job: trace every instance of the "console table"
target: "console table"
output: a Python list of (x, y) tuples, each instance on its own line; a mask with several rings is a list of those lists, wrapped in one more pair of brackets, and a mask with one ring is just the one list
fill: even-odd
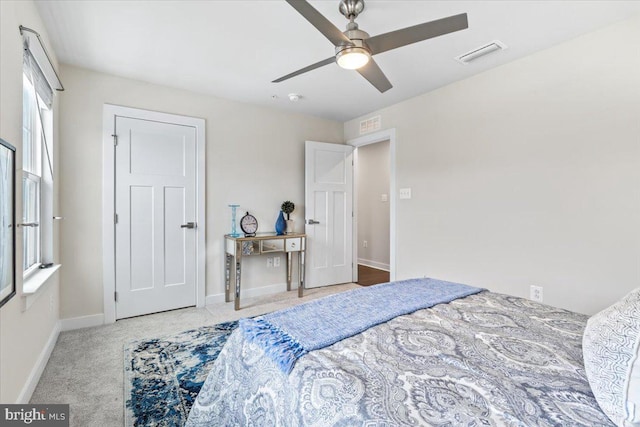
[(230, 292), (232, 276), (232, 269), (235, 280), (235, 310), (239, 310), (240, 306), (241, 272), (242, 261), (243, 257), (277, 253), (286, 253), (286, 259), (287, 290), (291, 291), (292, 261), (292, 253), (298, 253), (298, 297), (302, 297), (304, 288), (306, 235), (297, 233), (281, 235), (273, 233), (259, 233), (254, 237), (235, 237), (231, 235), (225, 235), (225, 301), (230, 303)]

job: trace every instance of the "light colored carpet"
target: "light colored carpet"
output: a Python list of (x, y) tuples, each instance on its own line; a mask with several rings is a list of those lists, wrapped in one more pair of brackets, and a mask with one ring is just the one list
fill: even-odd
[(96, 426), (103, 427), (120, 426), (124, 425), (123, 398), (124, 382), (123, 367), (123, 346), (133, 340), (157, 337), (203, 326), (266, 313), (335, 293), (359, 287), (355, 283), (306, 290), (304, 298), (297, 298), (297, 291), (285, 292), (263, 297), (242, 299), (242, 310), (233, 311), (233, 303), (221, 303), (208, 306), (202, 309), (190, 308), (121, 320), (111, 325), (65, 332), (61, 332), (55, 347), (32, 398), (30, 403), (70, 403), (70, 425), (79, 427)]

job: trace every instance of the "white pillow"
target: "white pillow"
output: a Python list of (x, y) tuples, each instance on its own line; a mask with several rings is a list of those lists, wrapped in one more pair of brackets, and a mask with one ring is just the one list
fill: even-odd
[(589, 319), (583, 337), (583, 354), (586, 373), (593, 393), (602, 410), (613, 422), (622, 427), (640, 426), (640, 287), (627, 295), (618, 302), (598, 313)]

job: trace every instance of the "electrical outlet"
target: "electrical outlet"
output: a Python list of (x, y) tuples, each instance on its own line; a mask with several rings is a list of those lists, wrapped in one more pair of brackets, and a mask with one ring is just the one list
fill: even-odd
[(268, 257), (267, 260), (267, 268), (272, 268), (274, 265), (274, 258), (272, 257)]
[(532, 286), (534, 285), (530, 286), (530, 299), (534, 301), (541, 302), (543, 301), (543, 287), (539, 286)]
[(273, 260), (273, 266), (276, 268), (280, 267), (280, 259), (282, 258), (278, 257), (274, 257)]
[(363, 248), (367, 248), (368, 246), (368, 242), (367, 240), (363, 240)]
[(388, 195), (386, 194), (381, 194), (381, 202), (387, 202), (388, 200)]

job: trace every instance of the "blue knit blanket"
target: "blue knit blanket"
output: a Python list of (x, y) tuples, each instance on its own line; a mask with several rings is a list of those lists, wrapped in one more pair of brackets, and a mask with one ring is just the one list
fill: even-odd
[(274, 360), (283, 371), (289, 374), (298, 358), (311, 351), (323, 348), (399, 316), (477, 293), (484, 289), (449, 282), (425, 278), (399, 281), (351, 290), (254, 318), (240, 320), (240, 328), (247, 339), (260, 345), (267, 356)]

